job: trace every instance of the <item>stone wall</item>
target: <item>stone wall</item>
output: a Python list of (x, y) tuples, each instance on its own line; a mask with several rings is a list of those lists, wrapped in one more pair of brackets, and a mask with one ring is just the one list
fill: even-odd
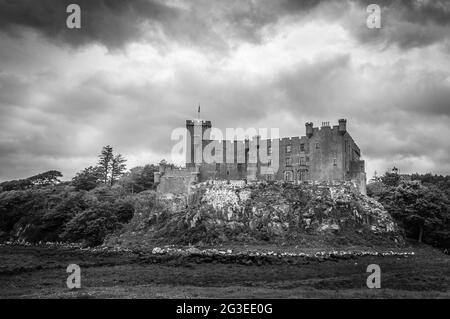
[(155, 173), (155, 177), (157, 175), (159, 176), (154, 180), (159, 180), (157, 187), (157, 191), (161, 193), (182, 194), (189, 194), (191, 186), (198, 180), (198, 174), (195, 170), (189, 169), (173, 169), (162, 167), (160, 167), (160, 173)]
[[(161, 185), (157, 187), (161, 192), (180, 193), (188, 193), (190, 184), (212, 180), (245, 180), (249, 181), (260, 180), (311, 181), (351, 181), (357, 184), (361, 193), (365, 195), (366, 181), (364, 162), (360, 160), (360, 150), (346, 129), (346, 120), (339, 120), (339, 124), (331, 127), (328, 122), (322, 123), (321, 127), (314, 127), (312, 123), (306, 123), (306, 136), (261, 141), (257, 136), (250, 140), (220, 141), (214, 141), (210, 140), (211, 121), (196, 120), (185, 122), (188, 131), (186, 169), (161, 173)], [(263, 167), (267, 165), (260, 162), (258, 157), (258, 163), (250, 163), (249, 156), (252, 147), (258, 147), (262, 145), (271, 146), (278, 157), (278, 168), (270, 174), (264, 174)], [(213, 149), (211, 142), (215, 145), (214, 152), (217, 162), (196, 164), (197, 155), (202, 153), (205, 148)], [(226, 153), (230, 148), (234, 149), (231, 155)], [(191, 172), (198, 172), (196, 176), (192, 177)], [(274, 146), (278, 143), (278, 149)], [(201, 139), (201, 134), (205, 134)]]

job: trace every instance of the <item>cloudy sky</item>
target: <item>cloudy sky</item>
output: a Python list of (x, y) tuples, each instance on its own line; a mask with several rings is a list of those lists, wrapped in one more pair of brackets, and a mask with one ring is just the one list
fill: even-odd
[[(375, 170), (382, 172), (396, 164), (403, 173), (426, 172), (450, 174), (450, 1), (440, 0), (357, 1), (327, 0), (318, 1), (270, 0), (169, 0), (102, 0), (0, 0), (0, 181), (27, 177), (49, 169), (59, 169), (67, 180), (83, 168), (96, 163), (96, 156), (103, 145), (110, 144), (127, 158), (129, 167), (168, 159), (173, 143), (169, 138), (173, 129), (184, 125), (185, 120), (196, 116), (197, 106), (201, 102), (202, 118), (211, 120), (216, 127), (279, 127), (281, 136), (304, 136), (304, 123), (310, 121), (319, 126), (323, 120), (335, 125), (339, 118), (347, 118), (349, 131), (361, 148), (369, 178)], [(382, 29), (367, 29), (367, 5), (375, 2), (381, 6)], [(68, 29), (66, 8), (72, 2), (81, 6), (81, 29)]]

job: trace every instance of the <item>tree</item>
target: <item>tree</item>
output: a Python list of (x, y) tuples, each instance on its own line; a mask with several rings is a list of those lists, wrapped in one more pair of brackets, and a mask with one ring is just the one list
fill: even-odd
[(439, 246), (450, 239), (450, 203), (445, 193), (433, 185), (425, 186), (416, 181), (408, 182), (400, 182), (398, 186), (392, 186), (384, 185), (384, 188), (379, 189), (374, 193), (374, 197), (380, 202), (403, 227), (408, 237), (415, 237), (418, 242), (425, 242)]
[(102, 179), (105, 184), (109, 184), (111, 186), (116, 182), (119, 177), (123, 175), (126, 169), (126, 164), (125, 166), (126, 159), (120, 154), (114, 156), (113, 148), (109, 145), (103, 147), (101, 154), (99, 156), (98, 166), (100, 169), (102, 175)]
[(52, 208), (48, 209), (45, 213), (42, 218), (43, 227), (42, 228), (46, 236), (46, 240), (56, 241), (60, 241), (61, 239), (60, 235), (64, 230), (66, 224), (78, 214), (82, 213), (86, 209), (96, 200), (90, 197), (86, 192), (66, 191), (55, 195), (55, 202)]
[(111, 174), (110, 185), (112, 186), (117, 180), (117, 179), (123, 175), (126, 169), (126, 165), (125, 164), (126, 160), (121, 154), (117, 154), (119, 155), (114, 156), (111, 163)]
[(62, 173), (56, 170), (50, 170), (24, 179), (14, 180), (4, 182), (0, 184), (2, 191), (21, 190), (29, 189), (34, 186), (51, 186), (62, 183), (59, 178), (63, 176)]
[(0, 187), (2, 191), (22, 190), (28, 189), (29, 188), (33, 186), (33, 184), (30, 180), (26, 179), (19, 179), (21, 180), (16, 180), (6, 181), (0, 184)]
[(446, 193), (448, 198), (450, 198), (450, 176), (434, 175), (430, 173), (424, 174), (417, 174), (417, 173), (411, 175), (411, 180), (416, 180), (420, 181), (423, 185), (428, 186), (433, 185), (440, 189)]
[(172, 169), (176, 169), (181, 167), (172, 163), (168, 163), (164, 158), (159, 164), (159, 165)]
[(387, 186), (398, 186), (400, 181), (400, 175), (395, 172), (392, 173), (386, 172), (384, 176), (382, 177), (381, 178), (382, 182)]
[(59, 177), (63, 177), (62, 173), (56, 170), (51, 170), (36, 175), (28, 178), (29, 181), (34, 185), (41, 186), (45, 186), (54, 185), (60, 183)]
[(61, 236), (65, 240), (71, 242), (81, 242), (89, 246), (95, 246), (101, 244), (106, 236), (121, 226), (115, 213), (115, 208), (113, 204), (106, 202), (98, 202), (75, 216), (66, 224), (65, 229)]
[(113, 148), (109, 145), (105, 146), (104, 146), (99, 156), (98, 167), (99, 167), (102, 174), (103, 183), (108, 184), (112, 163), (114, 157), (113, 152)]
[(154, 181), (154, 173), (160, 170), (157, 165), (149, 164), (143, 167), (141, 166), (135, 167), (133, 168), (121, 178), (120, 183), (128, 192), (133, 194), (141, 192), (147, 190), (151, 190), (155, 188)]
[(97, 166), (95, 167), (91, 166), (86, 168), (82, 171), (76, 174), (76, 175), (72, 180), (72, 185), (78, 190), (84, 190), (88, 191), (98, 186), (102, 183), (104, 179), (103, 172), (102, 168)]

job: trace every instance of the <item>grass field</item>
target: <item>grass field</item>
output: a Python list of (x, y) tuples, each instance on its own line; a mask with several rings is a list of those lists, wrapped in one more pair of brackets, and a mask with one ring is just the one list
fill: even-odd
[[(232, 257), (210, 258), (195, 256), (166, 257), (143, 253), (103, 252), (82, 251), (74, 248), (55, 248), (12, 246), (0, 246), (0, 298), (7, 298), (450, 298), (450, 257), (438, 251), (425, 247), (415, 247), (407, 250), (414, 250), (415, 254), (407, 257), (389, 256), (352, 256), (340, 259), (324, 259), (300, 258), (284, 260), (279, 258), (265, 259), (238, 260)], [(81, 267), (81, 289), (74, 291), (66, 288), (66, 267), (73, 262)], [(366, 285), (367, 276), (366, 269), (369, 264), (378, 264), (381, 268), (381, 289), (368, 289)]]

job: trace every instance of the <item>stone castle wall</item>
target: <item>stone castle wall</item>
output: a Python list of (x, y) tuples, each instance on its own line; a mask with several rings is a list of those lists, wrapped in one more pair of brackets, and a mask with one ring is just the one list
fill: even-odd
[[(160, 184), (158, 188), (161, 192), (184, 193), (189, 193), (189, 184), (211, 180), (283, 180), (291, 182), (298, 181), (351, 181), (359, 187), (361, 193), (365, 195), (366, 187), (365, 163), (360, 158), (360, 150), (346, 129), (346, 120), (339, 120), (339, 124), (332, 127), (327, 123), (322, 123), (321, 127), (313, 127), (313, 123), (306, 123), (306, 136), (261, 141), (257, 136), (251, 140), (237, 141), (213, 141), (209, 139), (211, 126), (211, 121), (195, 121), (187, 120), (186, 125), (188, 131), (186, 168), (181, 170), (169, 170), (159, 173)], [(273, 148), (272, 153), (276, 152), (279, 164), (277, 169), (269, 173), (262, 170), (267, 164), (261, 162), (251, 163), (249, 158), (252, 146), (258, 147), (267, 146)], [(212, 163), (196, 163), (196, 156), (201, 155), (207, 146), (211, 149), (211, 143), (215, 143), (214, 156), (222, 160)], [(226, 151), (233, 148), (232, 157)], [(278, 145), (278, 149), (274, 146)]]

